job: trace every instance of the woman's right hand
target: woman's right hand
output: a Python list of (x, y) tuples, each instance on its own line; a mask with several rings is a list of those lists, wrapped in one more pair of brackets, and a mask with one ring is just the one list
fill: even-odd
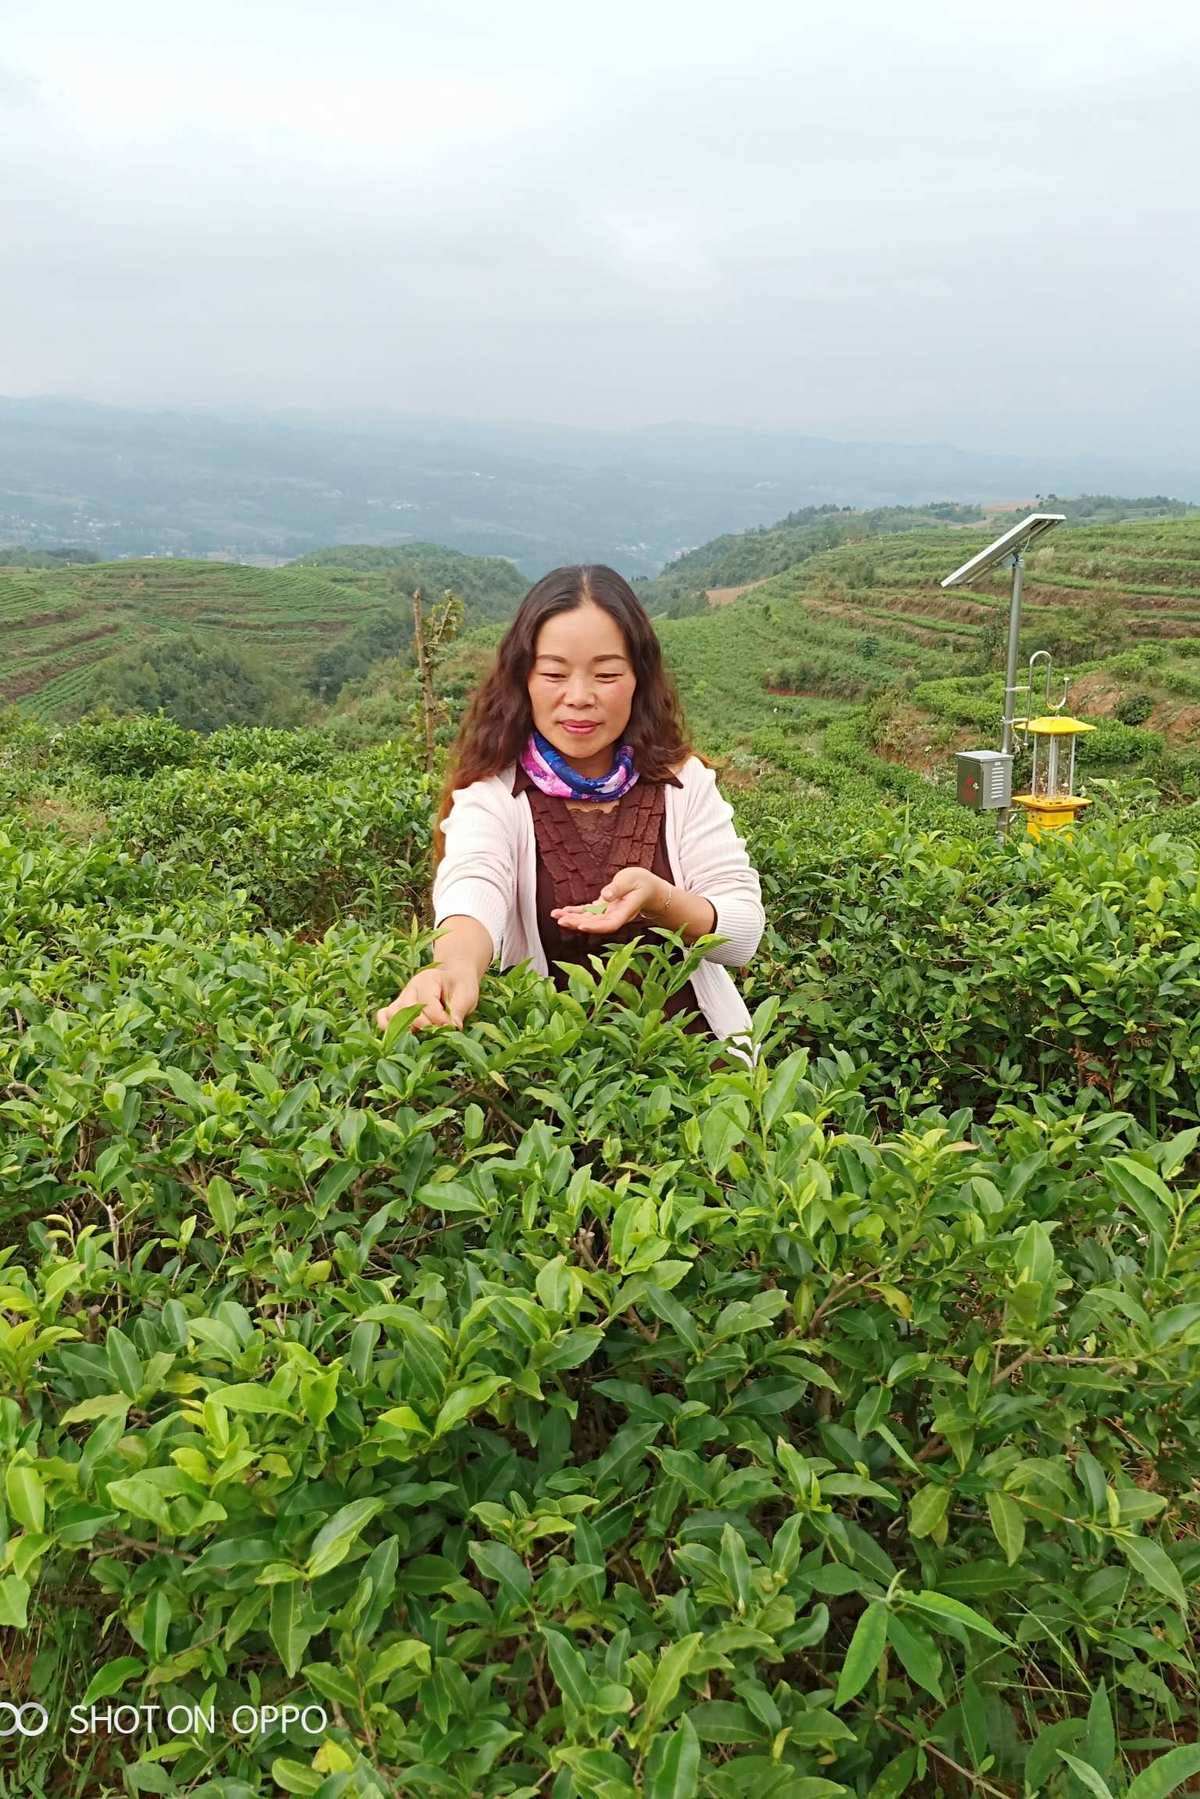
[(390, 1004), (376, 1012), (379, 1030), (385, 1031), (396, 1013), (405, 1007), (420, 1004), (422, 1009), (409, 1028), (414, 1031), (433, 1026), (450, 1026), (460, 1028), (479, 1003), (480, 980), (470, 967), (448, 966), (434, 964), (418, 971)]

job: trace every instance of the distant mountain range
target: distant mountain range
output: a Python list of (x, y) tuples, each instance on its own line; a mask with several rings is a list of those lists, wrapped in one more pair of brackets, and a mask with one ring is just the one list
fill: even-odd
[(790, 510), (829, 503), (867, 508), (939, 501), (1020, 501), (1047, 492), (1163, 493), (1200, 501), (1200, 465), (981, 454), (948, 446), (847, 443), (783, 432), (673, 423), (620, 432), (353, 412), (333, 416), (295, 412), (255, 417), (131, 411), (57, 398), (0, 399), (0, 545), (84, 546), (105, 558), (169, 554), (276, 562), (328, 545), (434, 543), (468, 552), (508, 557), (529, 579), (562, 562), (607, 561), (630, 577), (652, 575), (672, 559), (718, 535), (771, 524)]

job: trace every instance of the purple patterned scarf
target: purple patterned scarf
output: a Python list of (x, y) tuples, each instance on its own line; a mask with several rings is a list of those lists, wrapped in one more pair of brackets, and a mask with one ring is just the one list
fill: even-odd
[(521, 754), (520, 763), (538, 788), (549, 796), (584, 800), (607, 801), (619, 798), (637, 782), (638, 774), (633, 765), (632, 747), (626, 743), (619, 746), (613, 768), (608, 774), (598, 777), (586, 777), (578, 773), (542, 734), (534, 730)]

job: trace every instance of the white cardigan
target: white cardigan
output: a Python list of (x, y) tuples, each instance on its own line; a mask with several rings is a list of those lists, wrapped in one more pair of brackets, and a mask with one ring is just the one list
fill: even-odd
[[(435, 876), (432, 895), (435, 929), (451, 916), (467, 914), (483, 925), (493, 943), (492, 961), (507, 969), (527, 960), (544, 977), (551, 973), (538, 932), (536, 913), (536, 843), (532, 812), (526, 795), (511, 792), (517, 764), (511, 763), (499, 773), (456, 790), (444, 824), (445, 850)], [(677, 772), (681, 785), (665, 784), (665, 840), (674, 883), (711, 901), (717, 916), (715, 929), (724, 940), (711, 949), (691, 976), (698, 1004), (715, 1035), (726, 1040), (745, 1033), (752, 1062), (758, 1059), (748, 1042), (751, 1015), (726, 968), (746, 965), (756, 950), (766, 923), (759, 878), (733, 825), (733, 809), (718, 791), (714, 772), (693, 754)], [(604, 938), (596, 938), (596, 952), (602, 954)], [(733, 1044), (729, 1052), (745, 1061)]]

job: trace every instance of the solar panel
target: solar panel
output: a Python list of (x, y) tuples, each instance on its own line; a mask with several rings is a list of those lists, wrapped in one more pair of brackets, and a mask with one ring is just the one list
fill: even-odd
[(953, 587), (971, 580), (1008, 557), (1025, 549), (1029, 543), (1064, 520), (1066, 515), (1034, 513), (1010, 529), (986, 548), (978, 553), (940, 583), (943, 588)]

